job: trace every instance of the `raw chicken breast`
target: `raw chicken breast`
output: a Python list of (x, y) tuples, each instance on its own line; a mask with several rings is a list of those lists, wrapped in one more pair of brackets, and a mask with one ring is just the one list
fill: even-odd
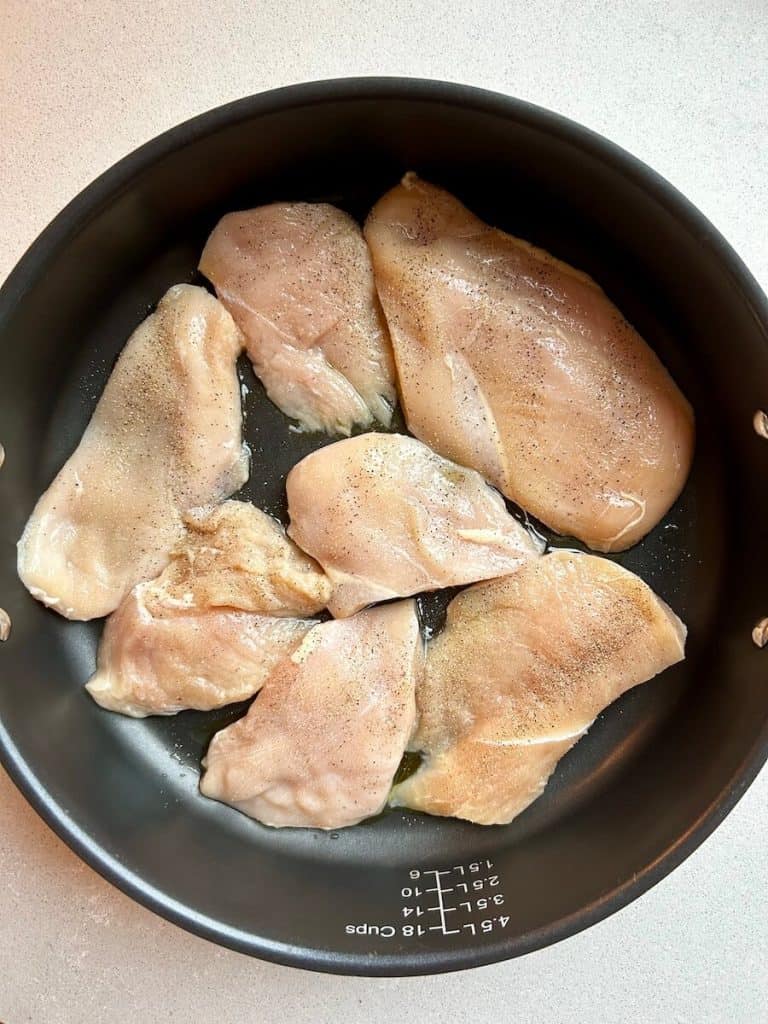
[(223, 305), (201, 288), (180, 284), (169, 289), (154, 313), (135, 330), (117, 362), (80, 444), (36, 506), (18, 545), (18, 572), (31, 594), (69, 619), (90, 619), (111, 613), (137, 582), (154, 577), (167, 562), (171, 550), (185, 532), (181, 513), (192, 507), (220, 501), (239, 488), (248, 476), (248, 454), (242, 443), (240, 390), (235, 363), (243, 344), (241, 334)]
[(337, 828), (354, 824), (383, 810), (395, 772), (412, 731), (415, 717), (414, 689), (422, 666), (423, 652), (413, 601), (406, 601), (372, 609), (349, 619), (316, 625), (296, 651), (275, 669), (246, 716), (214, 736), (205, 759), (201, 790), (206, 795), (227, 803), (268, 825)]
[(151, 583), (139, 584), (108, 619), (99, 648), (97, 671), (85, 687), (102, 707), (134, 717), (174, 714), (185, 709), (211, 710), (253, 696), (281, 659), (292, 652), (314, 624), (313, 620), (261, 615), (222, 608), (157, 616), (150, 609), (154, 595)]
[(370, 256), (358, 224), (344, 212), (326, 204), (278, 203), (225, 216), (210, 235), (200, 261), (200, 270), (213, 283), (220, 298), (245, 334), (250, 358), (272, 401), (287, 415), (299, 421), (307, 429), (349, 434), (354, 425), (369, 426), (374, 419), (388, 426), (395, 400), (394, 371), (389, 337), (375, 291)]
[(541, 794), (559, 759), (583, 736), (599, 713), (628, 689), (647, 680), (684, 657), (685, 625), (638, 577), (608, 560), (575, 552), (555, 551), (534, 562), (529, 562), (516, 575), (478, 585), (459, 594), (449, 605), (445, 630), (428, 647), (425, 678), (418, 692), (419, 728), (411, 746), (427, 755), (420, 769), (393, 791), (392, 803), (439, 815), (460, 817), (482, 824), (508, 823)]
[(174, 610), (202, 610), (225, 607), (272, 615), (311, 615), (325, 607), (331, 594), (331, 583), (319, 566), (287, 538), (281, 525), (249, 502), (229, 500), (217, 507), (192, 510), (185, 514), (186, 536), (173, 552), (170, 563), (152, 586), (149, 601), (154, 612), (164, 614)]
[(502, 492), (558, 532), (576, 537), (598, 551), (622, 550), (637, 542), (659, 521), (680, 494), (690, 468), (694, 442), (693, 415), (690, 406), (656, 356), (591, 278), (545, 252), (481, 222), (450, 194), (409, 174), (373, 208), (364, 229), (374, 260), (377, 287), (391, 332), (408, 429), (442, 454), (479, 471)]
[(347, 616), (374, 602), (505, 575), (541, 553), (543, 545), (508, 513), (502, 499), (477, 473), (448, 461), (414, 438), (393, 434), (369, 433), (324, 447), (306, 457), (290, 471), (286, 482), (290, 517), (289, 535), (323, 566), (334, 587), (328, 606), (335, 617)]
[(172, 553), (170, 563), (156, 580), (136, 586), (108, 621), (100, 644), (97, 671), (86, 688), (103, 707), (138, 717), (150, 714), (171, 714), (186, 708), (207, 710), (252, 696), (282, 657), (293, 651), (315, 621), (292, 617), (319, 611), (327, 602), (331, 585), (320, 569), (287, 538), (279, 524), (249, 503), (231, 500), (214, 509), (196, 509), (185, 516), (187, 535)]

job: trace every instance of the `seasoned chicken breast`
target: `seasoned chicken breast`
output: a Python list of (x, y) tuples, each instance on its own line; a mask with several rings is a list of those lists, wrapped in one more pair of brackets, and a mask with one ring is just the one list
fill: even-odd
[(414, 438), (393, 434), (368, 433), (318, 449), (293, 468), (286, 481), (290, 518), (288, 534), (323, 566), (334, 587), (328, 606), (336, 617), (347, 616), (374, 602), (503, 575), (541, 554), (543, 545), (508, 513), (500, 496), (488, 486), (477, 473), (448, 461)]
[(183, 513), (192, 507), (221, 501), (244, 484), (248, 473), (248, 454), (242, 443), (240, 390), (235, 363), (243, 344), (241, 334), (223, 305), (201, 288), (177, 284), (166, 293), (155, 312), (142, 323), (126, 344), (80, 443), (34, 509), (18, 546), (18, 572), (31, 594), (70, 619), (89, 619), (110, 614), (137, 582), (154, 577), (166, 564), (171, 550), (184, 534)]
[(659, 521), (680, 494), (690, 468), (695, 440), (692, 409), (656, 356), (591, 278), (547, 253), (482, 222), (450, 194), (409, 174), (373, 208), (364, 229), (374, 262), (376, 282), (392, 336), (403, 405), (409, 430), (441, 454), (478, 471), (510, 498), (560, 533), (574, 536), (598, 551), (619, 551), (637, 542)]
[(270, 398), (287, 415), (299, 421), (307, 429), (349, 434), (353, 426), (368, 426), (375, 420), (389, 425), (395, 398), (394, 371), (389, 337), (375, 290), (369, 252), (356, 222), (347, 214), (327, 204), (278, 203), (224, 216), (211, 234), (200, 260), (200, 270), (214, 285), (219, 297), (246, 335), (249, 357)]
[(185, 709), (209, 710), (252, 697), (282, 658), (290, 654), (314, 624), (313, 620), (255, 614), (224, 608), (159, 615), (152, 611), (154, 595), (152, 583), (138, 584), (107, 621), (100, 644), (96, 672), (85, 687), (102, 707), (134, 717), (174, 714)]
[(292, 652), (315, 621), (295, 617), (316, 613), (326, 604), (331, 587), (323, 572), (286, 537), (280, 525), (248, 502), (230, 500), (215, 508), (197, 509), (185, 515), (186, 535), (172, 553), (170, 563), (156, 580), (136, 586), (107, 622), (99, 649), (97, 671), (86, 687), (101, 706), (130, 715), (171, 714), (190, 707), (205, 711), (252, 696), (282, 657)]
[(395, 772), (413, 728), (415, 713), (414, 687), (422, 666), (423, 653), (413, 601), (404, 601), (372, 609), (346, 620), (323, 623), (310, 631), (296, 651), (276, 667), (246, 716), (214, 736), (205, 759), (201, 791), (269, 825), (337, 828), (354, 824), (383, 810)]
[(458, 595), (449, 605), (445, 629), (428, 647), (425, 675), (418, 691), (419, 726), (411, 747), (424, 752), (426, 758), (417, 772), (394, 789), (391, 803), (439, 815), (460, 817), (482, 824), (508, 823), (541, 794), (559, 759), (584, 735), (598, 714), (628, 689), (647, 680), (684, 657), (685, 625), (639, 578), (609, 560), (576, 552), (554, 551), (538, 560), (528, 562), (517, 574), (472, 587)]
[(218, 506), (191, 510), (184, 515), (186, 535), (172, 553), (169, 565), (147, 591), (147, 599), (155, 613), (168, 614), (176, 610), (205, 610), (215, 608), (229, 608), (278, 616), (314, 614), (326, 606), (332, 590), (330, 581), (318, 565), (287, 538), (282, 525), (249, 502), (230, 500)]

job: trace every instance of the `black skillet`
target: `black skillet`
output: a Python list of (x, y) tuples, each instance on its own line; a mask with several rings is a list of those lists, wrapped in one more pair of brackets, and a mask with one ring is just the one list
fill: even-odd
[[(439, 82), (375, 79), (326, 82), (279, 90), (224, 106), (172, 130), (125, 158), (75, 198), (33, 245), (0, 292), (0, 438), (8, 454), (0, 476), (0, 603), (12, 615), (12, 635), (0, 651), (0, 744), (3, 764), (34, 807), (79, 855), (119, 887), (165, 917), (215, 941), (274, 961), (334, 972), (391, 975), (453, 970), (516, 956), (576, 932), (628, 903), (674, 868), (717, 826), (749, 785), (768, 753), (768, 656), (752, 643), (752, 626), (768, 612), (768, 534), (762, 524), (768, 504), (768, 443), (753, 430), (753, 416), (768, 400), (768, 306), (750, 274), (713, 227), (669, 184), (603, 138), (546, 111), (502, 96)], [(641, 575), (689, 624), (688, 660), (611, 707), (560, 765), (545, 795), (509, 827), (485, 828), (396, 811), (339, 833), (267, 829), (197, 794), (199, 759), (212, 732), (243, 709), (134, 722), (99, 709), (81, 689), (92, 668), (101, 623), (68, 624), (29, 598), (15, 575), (15, 544), (34, 502), (76, 444), (123, 342), (171, 283), (192, 280), (203, 241), (222, 213), (278, 199), (327, 200), (362, 218), (375, 200), (409, 168), (453, 191), (485, 219), (550, 250), (595, 277), (660, 355), (696, 408), (698, 437), (695, 466), (683, 496), (658, 529), (618, 560)], [(327, 439), (295, 435), (251, 378), (246, 422), (255, 462), (245, 494), (267, 509), (283, 513), (283, 475), (298, 458)]]

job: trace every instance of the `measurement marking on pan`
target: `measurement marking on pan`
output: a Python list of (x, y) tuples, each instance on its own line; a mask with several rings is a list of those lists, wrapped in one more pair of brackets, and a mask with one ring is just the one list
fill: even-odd
[(500, 878), (495, 872), (493, 860), (484, 859), (441, 869), (411, 869), (400, 891), (401, 905), (401, 921), (380, 923), (364, 922), (345, 925), (346, 934), (387, 939), (398, 937), (412, 939), (433, 934), (437, 937), (464, 934), (478, 936), (505, 929), (510, 921), (510, 916), (498, 912), (506, 904)]
[[(434, 875), (435, 886), (427, 891), (436, 891), (438, 903), (436, 908), (426, 908), (432, 910), (437, 910), (440, 916), (440, 924), (431, 926), (429, 930), (441, 930), (443, 934), (458, 934), (461, 929), (448, 929), (446, 923), (446, 908), (443, 899), (444, 892), (449, 891), (443, 889), (440, 879), (442, 875), (449, 875), (450, 871), (430, 870), (424, 870), (423, 875)], [(450, 907), (449, 911), (455, 911), (456, 908)]]

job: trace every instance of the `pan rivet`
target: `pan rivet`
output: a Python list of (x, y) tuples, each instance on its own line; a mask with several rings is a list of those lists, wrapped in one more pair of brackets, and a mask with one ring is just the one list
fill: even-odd
[(6, 611), (0, 608), (0, 641), (3, 642), (7, 640), (10, 634), (11, 626), (11, 621), (10, 617)]
[(755, 626), (752, 631), (752, 638), (756, 646), (763, 649), (768, 643), (768, 618), (762, 618)]
[(1, 468), (5, 460), (5, 452), (4, 448), (2, 444), (0, 444), (0, 468)]
[(755, 412), (753, 419), (753, 426), (756, 433), (762, 437), (768, 439), (768, 414), (761, 410)]

